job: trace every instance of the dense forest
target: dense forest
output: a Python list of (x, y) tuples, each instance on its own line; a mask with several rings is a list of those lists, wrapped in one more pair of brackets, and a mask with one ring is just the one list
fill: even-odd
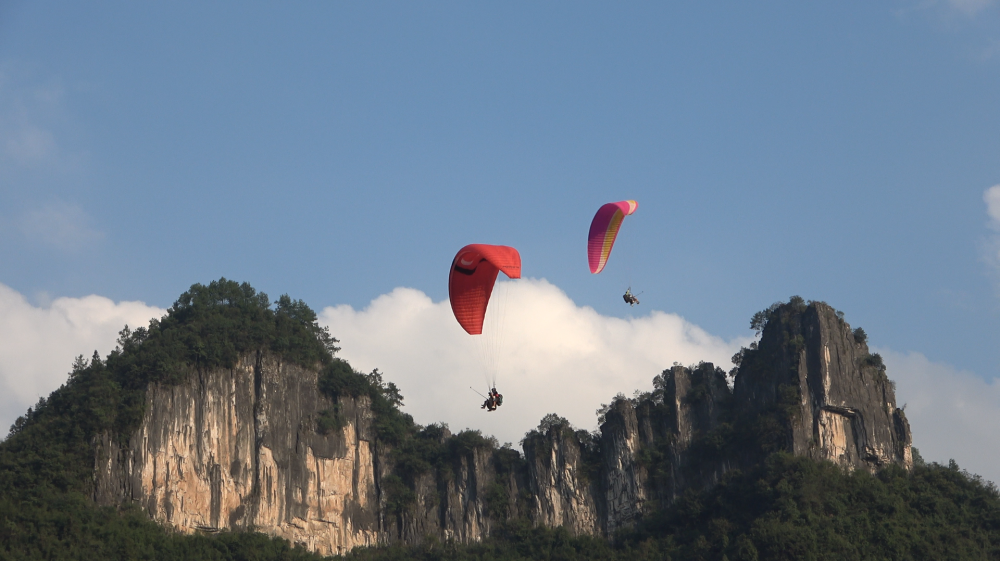
[[(204, 369), (232, 366), (241, 354), (275, 352), (289, 361), (319, 369), (319, 390), (336, 404), (339, 395), (366, 396), (371, 400), (376, 438), (392, 447), (392, 473), (385, 486), (390, 511), (402, 512), (411, 507), (413, 477), (431, 470), (448, 470), (449, 459), (475, 448), (491, 448), (504, 469), (516, 469), (523, 458), (515, 449), (498, 449), (495, 440), (469, 430), (444, 439), (442, 425), (419, 426), (400, 409), (404, 396), (376, 370), (362, 375), (337, 356), (336, 341), (306, 304), (283, 295), (275, 302), (246, 284), (221, 279), (206, 285), (196, 284), (178, 298), (165, 316), (143, 327), (122, 330), (117, 348), (105, 357), (77, 358), (65, 384), (19, 417), (0, 447), (0, 557), (14, 559), (142, 559), (289, 560), (321, 558), (285, 541), (249, 531), (184, 535), (162, 528), (136, 507), (98, 508), (90, 498), (94, 464), (93, 441), (101, 433), (126, 434), (143, 419), (145, 389), (150, 383), (175, 384)], [(730, 472), (712, 490), (688, 493), (608, 540), (535, 525), (506, 511), (498, 499), (489, 515), (500, 521), (492, 535), (481, 543), (461, 544), (429, 538), (419, 545), (358, 548), (346, 556), (353, 559), (763, 559), (1000, 559), (1000, 496), (993, 485), (950, 464), (924, 464), (916, 453), (912, 472), (890, 465), (874, 475), (860, 470), (848, 473), (832, 464), (795, 457), (775, 449), (757, 468)], [(551, 430), (571, 431), (585, 444), (591, 436), (552, 414), (524, 438), (528, 444)], [(316, 431), (336, 431), (344, 422), (336, 405), (321, 414)], [(751, 435), (764, 450), (768, 436), (764, 425)], [(752, 318), (752, 326), (760, 327), (773, 307)], [(655, 451), (644, 460), (655, 470)]]

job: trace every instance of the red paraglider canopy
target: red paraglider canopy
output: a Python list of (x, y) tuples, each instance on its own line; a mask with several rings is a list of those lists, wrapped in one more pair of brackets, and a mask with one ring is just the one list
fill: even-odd
[(507, 246), (479, 244), (470, 244), (459, 250), (452, 263), (449, 279), (449, 296), (454, 315), (462, 327), (471, 335), (481, 335), (487, 306), (499, 271), (503, 271), (511, 280), (520, 278), (521, 261), (519, 253), (515, 248)]

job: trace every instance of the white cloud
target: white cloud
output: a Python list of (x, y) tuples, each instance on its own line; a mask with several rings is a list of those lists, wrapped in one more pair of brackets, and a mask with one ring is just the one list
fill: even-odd
[(22, 233), (30, 239), (65, 250), (79, 249), (103, 237), (103, 233), (93, 228), (89, 216), (79, 206), (60, 202), (54, 202), (34, 211), (29, 211), (22, 216), (19, 222)]
[[(595, 409), (620, 392), (630, 395), (634, 389), (650, 389), (651, 378), (676, 361), (686, 365), (706, 360), (728, 369), (731, 355), (750, 340), (726, 341), (713, 336), (676, 315), (653, 311), (648, 316), (626, 319), (602, 316), (590, 308), (577, 306), (561, 290), (543, 280), (523, 280), (508, 301), (506, 356), (499, 384), (506, 403), (496, 413), (486, 413), (477, 408), (481, 400), (468, 389), (469, 384), (480, 388), (484, 382), (476, 346), (455, 321), (447, 301), (435, 302), (417, 289), (399, 288), (374, 300), (366, 309), (357, 310), (345, 305), (323, 309), (321, 319), (341, 341), (341, 355), (362, 371), (377, 367), (399, 386), (406, 399), (406, 409), (419, 423), (447, 422), (453, 430), (471, 427), (515, 443), (547, 413), (556, 412), (581, 428), (596, 428)], [(928, 359), (917, 353), (903, 354), (880, 348), (891, 378), (897, 382), (897, 403), (905, 404), (916, 445), (927, 460), (945, 463), (953, 457), (963, 468), (1000, 482), (1000, 446), (995, 445), (994, 427), (1000, 426), (1000, 384)]]
[(127, 324), (132, 327), (147, 325), (151, 318), (161, 316), (167, 311), (138, 302), (124, 302), (116, 303), (109, 299), (93, 295), (81, 298), (59, 298), (42, 307), (32, 306), (21, 294), (0, 283), (0, 437), (6, 434), (6, 428), (29, 407), (64, 383), (75, 357), (81, 355), (89, 358), (95, 349), (104, 356), (114, 348), (119, 331)]
[(564, 292), (544, 280), (527, 279), (515, 282), (506, 305), (505, 334), (498, 388), (506, 400), (497, 412), (487, 413), (478, 408), (482, 400), (469, 389), (470, 384), (482, 392), (485, 385), (484, 369), (478, 357), (476, 337), (467, 335), (455, 321), (448, 301), (434, 302), (421, 291), (401, 287), (374, 300), (363, 311), (344, 305), (324, 309), (319, 317), (341, 341), (341, 356), (365, 372), (377, 367), (399, 386), (405, 398), (405, 409), (418, 423), (445, 422), (454, 430), (471, 427), (515, 444), (548, 413), (557, 413), (581, 428), (596, 429), (595, 410), (619, 392), (630, 395), (636, 389), (651, 390), (651, 379), (676, 361), (686, 365), (705, 360), (729, 369), (731, 356), (751, 339), (727, 341), (709, 334), (677, 315), (654, 311), (645, 316), (626, 319), (603, 316), (591, 308), (577, 306)]
[(906, 404), (905, 413), (910, 423), (915, 445), (925, 460), (947, 464), (949, 459), (955, 459), (961, 467), (994, 482), (1000, 482), (1000, 448), (995, 427), (1000, 426), (1000, 380), (987, 381), (970, 372), (960, 371), (946, 364), (932, 362), (920, 353), (899, 353), (884, 349), (878, 349), (885, 361), (889, 377), (897, 383), (897, 404)]

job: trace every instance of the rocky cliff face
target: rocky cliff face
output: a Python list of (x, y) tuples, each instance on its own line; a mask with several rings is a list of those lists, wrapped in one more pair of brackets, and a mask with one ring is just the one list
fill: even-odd
[[(286, 538), (323, 554), (341, 553), (360, 545), (419, 541), (429, 536), (466, 542), (483, 539), (506, 517), (524, 517), (540, 525), (565, 527), (573, 533), (610, 535), (654, 509), (671, 503), (686, 490), (710, 488), (732, 467), (749, 467), (776, 449), (838, 463), (846, 468), (873, 470), (890, 463), (911, 467), (909, 428), (879, 360), (833, 309), (822, 303), (791, 302), (773, 310), (758, 347), (746, 350), (731, 391), (723, 371), (709, 364), (668, 369), (654, 380), (654, 391), (632, 399), (616, 399), (605, 411), (599, 436), (572, 430), (565, 421), (552, 422), (524, 439), (524, 457), (513, 450), (479, 446), (453, 446), (455, 438), (442, 428), (435, 443), (449, 452), (438, 458), (436, 467), (399, 474), (398, 451), (376, 439), (369, 399), (341, 398), (334, 404), (317, 390), (317, 371), (285, 363), (267, 354), (245, 356), (234, 369), (203, 372), (176, 386), (150, 386), (142, 425), (131, 435), (104, 434), (96, 444), (94, 495), (99, 504), (138, 503), (152, 518), (184, 532), (254, 529)], [(336, 405), (343, 427), (324, 435), (316, 431), (319, 415)], [(773, 443), (749, 442), (749, 435), (764, 419), (775, 429)]]
[(752, 358), (743, 362), (736, 378), (734, 397), (746, 415), (760, 412), (780, 402), (784, 391), (786, 400), (790, 394), (797, 401), (789, 404), (793, 421), (786, 428), (786, 447), (792, 453), (835, 462), (846, 467), (874, 470), (891, 462), (909, 469), (912, 465), (910, 431), (904, 413), (896, 407), (893, 383), (888, 379), (880, 358), (870, 353), (863, 336), (855, 337), (848, 324), (829, 306), (820, 302), (807, 306), (790, 303), (779, 308), (765, 328), (759, 347)]
[(379, 467), (370, 434), (371, 412), (364, 400), (340, 400), (341, 414), (347, 421), (342, 430), (326, 436), (316, 433), (315, 417), (331, 404), (316, 391), (317, 373), (267, 356), (244, 357), (234, 369), (201, 373), (184, 385), (149, 387), (146, 411), (141, 427), (132, 436), (105, 434), (96, 447), (95, 500), (100, 504), (137, 503), (154, 519), (185, 532), (251, 528), (285, 538), (322, 553), (342, 552), (356, 546), (376, 544), (380, 536), (378, 490), (375, 474)]
[[(474, 449), (455, 458), (448, 472), (433, 471), (419, 475), (413, 483), (414, 505), (406, 509), (388, 509), (383, 526), (383, 540), (388, 541), (418, 542), (427, 536), (436, 536), (461, 542), (477, 541), (488, 535), (493, 524), (501, 519), (490, 515), (490, 501), (486, 500), (498, 478), (490, 450)], [(383, 481), (391, 475), (386, 470), (381, 477)]]
[(524, 442), (528, 487), (531, 498), (530, 505), (527, 510), (537, 523), (551, 527), (565, 526), (572, 534), (599, 534), (602, 530), (602, 514), (599, 510), (600, 484), (593, 469), (584, 459), (584, 445), (566, 424), (552, 428), (537, 437)]

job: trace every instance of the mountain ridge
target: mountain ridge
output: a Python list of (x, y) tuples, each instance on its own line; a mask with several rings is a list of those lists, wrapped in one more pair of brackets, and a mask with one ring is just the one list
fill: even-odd
[[(119, 348), (106, 358), (78, 359), (68, 383), (20, 420), (0, 449), (4, 505), (22, 495), (79, 493), (126, 516), (148, 517), (168, 528), (197, 537), (255, 530), (322, 554), (438, 543), (489, 543), (525, 524), (560, 532), (574, 539), (640, 536), (699, 494), (720, 492), (754, 472), (766, 474), (777, 457), (826, 462), (847, 473), (908, 473), (914, 465), (909, 428), (878, 355), (869, 352), (863, 330), (853, 330), (833, 307), (795, 297), (765, 310), (752, 321), (762, 338), (733, 357), (738, 366), (728, 373), (710, 363), (670, 367), (654, 379), (653, 391), (615, 399), (602, 409), (598, 433), (576, 430), (558, 415), (549, 415), (522, 440), (523, 455), (473, 430), (453, 434), (443, 425), (420, 426), (398, 409), (403, 396), (376, 371), (362, 375), (334, 356), (336, 340), (315, 324), (315, 314), (303, 303), (282, 296), (275, 308), (251, 287), (223, 279), (207, 286), (194, 285), (165, 317), (135, 331), (124, 329)], [(61, 457), (90, 458), (89, 467), (77, 465), (63, 484), (37, 478), (22, 492), (12, 477), (31, 478), (16, 466), (26, 463), (25, 437), (44, 429), (70, 447)], [(804, 469), (790, 459), (777, 461), (780, 469)], [(55, 470), (61, 460), (40, 458)], [(986, 484), (982, 492), (995, 497), (996, 489)], [(181, 349), (171, 362), (169, 349)]]
[[(771, 308), (762, 324), (760, 343), (742, 351), (732, 391), (722, 370), (709, 363), (668, 368), (654, 380), (654, 391), (631, 399), (617, 399), (604, 411), (599, 436), (579, 434), (558, 416), (523, 441), (524, 452), (505, 465), (497, 458), (517, 452), (500, 450), (479, 434), (452, 435), (445, 427), (419, 427), (390, 407), (376, 414), (372, 402), (397, 392), (374, 373), (365, 377), (347, 372), (347, 363), (334, 358), (320, 371), (288, 363), (271, 350), (239, 355), (233, 367), (208, 369), (184, 383), (149, 385), (143, 419), (136, 433), (102, 433), (97, 447), (95, 501), (105, 506), (137, 501), (151, 517), (182, 532), (257, 529), (323, 554), (343, 553), (355, 547), (399, 542), (417, 543), (429, 535), (443, 540), (480, 541), (507, 518), (522, 516), (540, 525), (564, 527), (573, 535), (593, 534), (608, 537), (634, 524), (648, 512), (672, 505), (687, 489), (709, 489), (730, 471), (755, 466), (771, 453), (785, 451), (872, 472), (891, 463), (911, 468), (909, 427), (901, 410), (897, 409), (890, 382), (842, 318), (825, 303), (794, 300)], [(394, 433), (378, 434), (389, 418), (405, 419)], [(320, 425), (333, 413), (339, 418), (327, 432)], [(454, 443), (463, 437), (468, 443), (456, 453)]]

